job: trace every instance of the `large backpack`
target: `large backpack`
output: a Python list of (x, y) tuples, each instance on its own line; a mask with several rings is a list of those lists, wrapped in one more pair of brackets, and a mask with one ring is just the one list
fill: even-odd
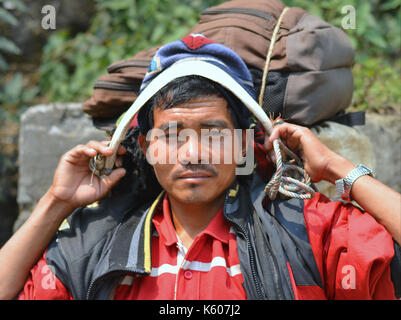
[[(284, 4), (277, 0), (233, 0), (208, 9), (201, 14), (199, 23), (191, 29), (189, 33), (201, 33), (214, 41), (225, 45), (240, 55), (247, 65), (252, 75), (259, 102), (267, 114), (274, 118), (280, 116), (286, 121), (307, 126), (311, 126), (325, 120), (337, 121), (344, 124), (352, 125), (364, 123), (364, 113), (344, 114), (351, 101), (353, 90), (353, 79), (351, 69), (354, 53), (346, 34), (341, 30), (300, 8), (286, 8)], [(152, 57), (159, 47), (155, 47), (138, 53), (132, 58), (114, 63), (107, 68), (108, 74), (101, 76), (94, 86), (94, 94), (83, 106), (83, 110), (93, 118), (95, 126), (107, 130), (113, 129), (115, 120), (131, 105), (138, 95), (139, 87)]]

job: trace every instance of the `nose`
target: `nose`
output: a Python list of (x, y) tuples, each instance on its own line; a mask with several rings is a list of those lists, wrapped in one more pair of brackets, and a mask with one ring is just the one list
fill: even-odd
[(196, 131), (190, 130), (182, 130), (178, 138), (180, 146), (178, 149), (178, 153), (177, 156), (178, 162), (184, 165), (189, 163), (193, 164), (197, 164), (201, 162), (200, 139)]

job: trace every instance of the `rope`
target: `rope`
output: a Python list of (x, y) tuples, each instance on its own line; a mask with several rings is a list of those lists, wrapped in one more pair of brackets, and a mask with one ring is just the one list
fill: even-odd
[[(278, 193), (290, 198), (309, 199), (315, 195), (315, 191), (313, 187), (309, 176), (304, 169), (301, 161), (297, 155), (290, 150), (278, 139), (273, 141), (274, 150), (276, 157), (276, 171), (267, 185), (266, 184), (265, 191), (270, 199), (274, 200), (277, 196)], [(282, 154), (292, 159), (289, 160), (285, 159), (283, 160)]]
[[(274, 152), (276, 156), (276, 171), (267, 185), (266, 184), (265, 191), (270, 199), (274, 200), (277, 196), (278, 193), (290, 198), (307, 199), (314, 197), (315, 192), (309, 176), (304, 169), (302, 162), (297, 155), (284, 145), (280, 139), (275, 139), (273, 143)], [(289, 8), (285, 7), (281, 13), (274, 29), (268, 51), (264, 68), (261, 88), (259, 98), (259, 105), (263, 107), (263, 97), (265, 92), (266, 82), (268, 72), (271, 58), (276, 40), (277, 35), (279, 31), (283, 17)], [(276, 125), (283, 121), (275, 121), (275, 125)]]
[(263, 73), (261, 89), (259, 97), (259, 105), (262, 106), (263, 104), (263, 98), (265, 90), (267, 75), (269, 68), (271, 57), (274, 47), (277, 35), (279, 31), (283, 17), (289, 8), (285, 7), (281, 13), (278, 20), (273, 32), (269, 48), (267, 55)]

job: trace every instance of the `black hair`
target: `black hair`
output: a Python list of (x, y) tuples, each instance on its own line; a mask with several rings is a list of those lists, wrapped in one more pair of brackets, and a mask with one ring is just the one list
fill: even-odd
[[(228, 91), (224, 90), (217, 84), (208, 79), (198, 76), (187, 76), (173, 80), (152, 97), (141, 110), (137, 120), (141, 122), (141, 129), (137, 126), (130, 128), (122, 144), (128, 150), (123, 157), (123, 167), (126, 169), (127, 173), (114, 189), (120, 192), (128, 191), (133, 188), (142, 195), (144, 201), (151, 201), (160, 193), (162, 189), (155, 175), (153, 167), (147, 161), (139, 145), (138, 138), (141, 134), (146, 134), (148, 130), (153, 129), (153, 112), (155, 108), (160, 108), (167, 109), (189, 101), (195, 98), (209, 96), (218, 96), (230, 101), (238, 101), (231, 97), (226, 99)], [(237, 116), (228, 102), (228, 108), (235, 128), (240, 128)]]
[(233, 102), (238, 103), (237, 99), (233, 95), (216, 83), (206, 78), (195, 75), (181, 77), (172, 81), (165, 86), (148, 101), (141, 110), (138, 115), (138, 120), (143, 134), (146, 134), (148, 130), (153, 129), (153, 112), (155, 108), (169, 109), (175, 106), (189, 101), (195, 98), (209, 96), (216, 96), (224, 98), (227, 102), (227, 106), (235, 128), (239, 128), (240, 127), (238, 118), (229, 102)]

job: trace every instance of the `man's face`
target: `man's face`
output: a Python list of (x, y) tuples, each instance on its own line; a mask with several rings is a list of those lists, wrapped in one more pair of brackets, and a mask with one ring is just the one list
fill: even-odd
[(234, 181), (235, 177), (236, 159), (233, 153), (242, 153), (239, 142), (240, 138), (234, 132), (234, 125), (228, 109), (226, 100), (217, 96), (209, 96), (194, 99), (184, 103), (165, 110), (161, 108), (154, 108), (154, 127), (146, 138), (148, 143), (143, 143), (143, 135), (141, 144), (144, 151), (148, 151), (147, 157), (162, 159), (166, 161), (156, 161), (152, 163), (157, 179), (161, 185), (171, 197), (181, 202), (195, 204), (206, 203), (224, 196), (226, 190)]

